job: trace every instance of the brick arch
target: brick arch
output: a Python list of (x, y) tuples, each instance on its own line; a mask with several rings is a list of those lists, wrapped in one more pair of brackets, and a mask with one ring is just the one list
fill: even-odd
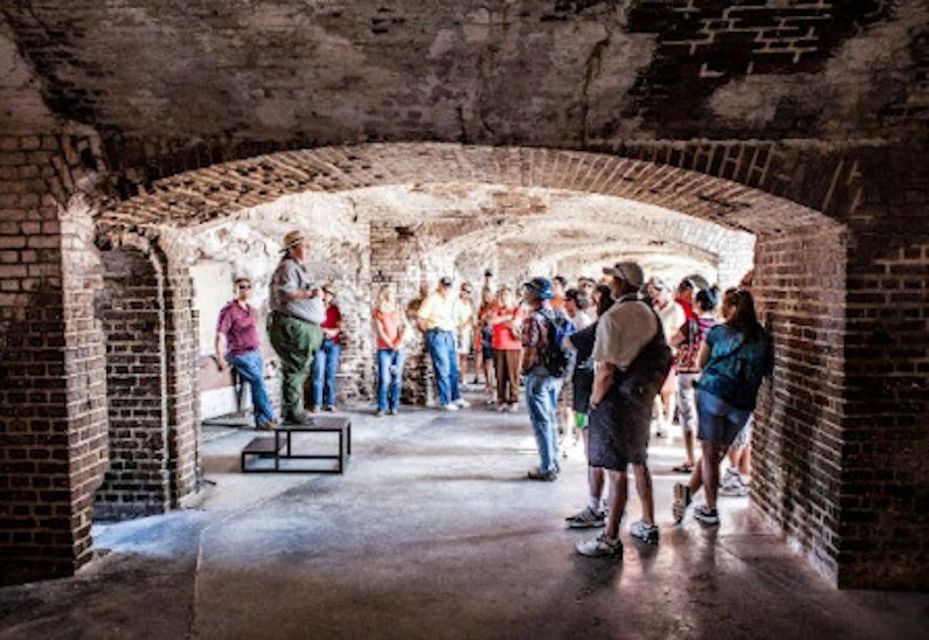
[(167, 177), (153, 183), (149, 192), (115, 203), (99, 212), (98, 222), (103, 229), (163, 225), (187, 226), (213, 221), (285, 196), (309, 191), (336, 192), (386, 185), (461, 182), (564, 190), (618, 197), (650, 204), (753, 233), (772, 234), (806, 226), (832, 224), (829, 217), (812, 208), (751, 186), (753, 176), (766, 170), (759, 158), (770, 159), (769, 153), (729, 158), (728, 150), (721, 166), (734, 165), (728, 176), (713, 175), (720, 170), (711, 159), (702, 167), (685, 168), (672, 164), (673, 156), (648, 160), (614, 155), (522, 147), (490, 147), (443, 143), (397, 143), (331, 147), (279, 152), (211, 166)]
[[(679, 150), (680, 166), (675, 166), (675, 145), (649, 159), (524, 147), (482, 147), (437, 143), (349, 145), (280, 152), (182, 173), (154, 183), (149, 193), (112, 204), (97, 214), (98, 233), (105, 235), (129, 228), (156, 235), (217, 221), (285, 196), (305, 192), (337, 193), (388, 185), (450, 183), (548, 189), (621, 198), (651, 205), (757, 235), (756, 292), (777, 345), (777, 361), (773, 382), (764, 388), (757, 418), (757, 482), (752, 499), (826, 575), (836, 578), (840, 555), (834, 541), (840, 530), (842, 447), (835, 434), (842, 432), (844, 393), (844, 307), (847, 243), (842, 217), (857, 205), (845, 206), (855, 187), (855, 165), (838, 167), (819, 210), (765, 190), (776, 191), (770, 172), (779, 166), (781, 179), (791, 173), (776, 162), (773, 148), (753, 153), (738, 145), (696, 156), (686, 146)], [(195, 341), (195, 331), (177, 339)]]

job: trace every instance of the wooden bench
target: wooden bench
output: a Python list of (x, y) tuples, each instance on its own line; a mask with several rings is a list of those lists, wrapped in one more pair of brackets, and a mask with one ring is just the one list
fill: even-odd
[[(298, 425), (285, 424), (274, 429), (272, 435), (254, 438), (242, 451), (242, 472), (317, 473), (343, 474), (348, 457), (351, 455), (351, 422), (348, 417), (338, 416), (315, 416)], [(338, 446), (337, 453), (295, 453), (293, 433), (299, 434), (322, 433), (334, 433), (338, 435)], [(329, 460), (338, 463), (332, 468), (311, 468), (301, 465), (287, 464), (299, 460)], [(246, 460), (247, 456), (273, 458), (273, 466), (248, 465)]]

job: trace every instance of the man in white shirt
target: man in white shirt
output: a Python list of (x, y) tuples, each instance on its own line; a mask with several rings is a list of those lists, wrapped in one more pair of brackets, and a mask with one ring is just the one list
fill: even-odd
[(651, 407), (649, 398), (635, 403), (620, 391), (621, 378), (639, 354), (660, 332), (658, 317), (638, 293), (643, 283), (642, 268), (636, 262), (621, 262), (603, 271), (612, 278), (610, 284), (616, 302), (599, 320), (593, 354), (596, 367), (593, 389), (590, 399), (589, 462), (591, 466), (605, 469), (610, 503), (605, 532), (595, 539), (576, 545), (577, 552), (586, 556), (622, 555), (622, 544), (619, 538), (619, 525), (625, 509), (627, 490), (627, 465), (633, 465), (637, 487), (643, 507), (643, 518), (630, 527), (632, 535), (653, 544), (658, 542), (658, 530), (654, 523), (654, 509), (651, 487), (651, 479), (646, 463)]

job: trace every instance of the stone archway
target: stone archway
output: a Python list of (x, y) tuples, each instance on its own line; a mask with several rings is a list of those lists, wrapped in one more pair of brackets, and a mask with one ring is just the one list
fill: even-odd
[[(614, 156), (530, 148), (498, 148), (429, 143), (423, 144), (378, 144), (284, 152), (218, 165), (156, 181), (150, 193), (120, 202), (98, 214), (97, 223), (101, 235), (132, 227), (158, 235), (160, 229), (192, 229), (292, 194), (307, 192), (333, 194), (386, 185), (486, 184), (509, 188), (531, 188), (595, 194), (643, 203), (756, 236), (755, 287), (761, 308), (777, 344), (777, 363), (772, 383), (765, 388), (757, 419), (758, 481), (753, 500), (827, 576), (837, 576), (839, 551), (834, 542), (838, 534), (842, 460), (841, 442), (844, 364), (842, 359), (846, 250), (844, 225), (813, 209), (743, 184), (671, 165)], [(727, 166), (732, 175), (747, 179), (765, 171), (767, 154), (743, 154), (730, 158), (727, 150), (724, 165), (707, 162), (705, 168)], [(810, 264), (808, 252), (815, 251), (819, 259)]]

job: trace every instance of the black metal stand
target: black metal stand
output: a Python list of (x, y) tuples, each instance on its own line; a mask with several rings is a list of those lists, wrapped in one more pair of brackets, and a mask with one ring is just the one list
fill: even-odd
[[(241, 469), (243, 473), (313, 473), (340, 474), (344, 473), (347, 457), (351, 455), (351, 421), (348, 417), (328, 416), (308, 418), (305, 423), (298, 425), (284, 425), (275, 429), (272, 436), (256, 437), (241, 451)], [(336, 433), (338, 437), (338, 454), (318, 454), (294, 453), (292, 433)], [(281, 463), (293, 460), (330, 460), (338, 462), (334, 469), (317, 469), (289, 466)], [(261, 459), (273, 459), (273, 467), (258, 466), (256, 462)]]

